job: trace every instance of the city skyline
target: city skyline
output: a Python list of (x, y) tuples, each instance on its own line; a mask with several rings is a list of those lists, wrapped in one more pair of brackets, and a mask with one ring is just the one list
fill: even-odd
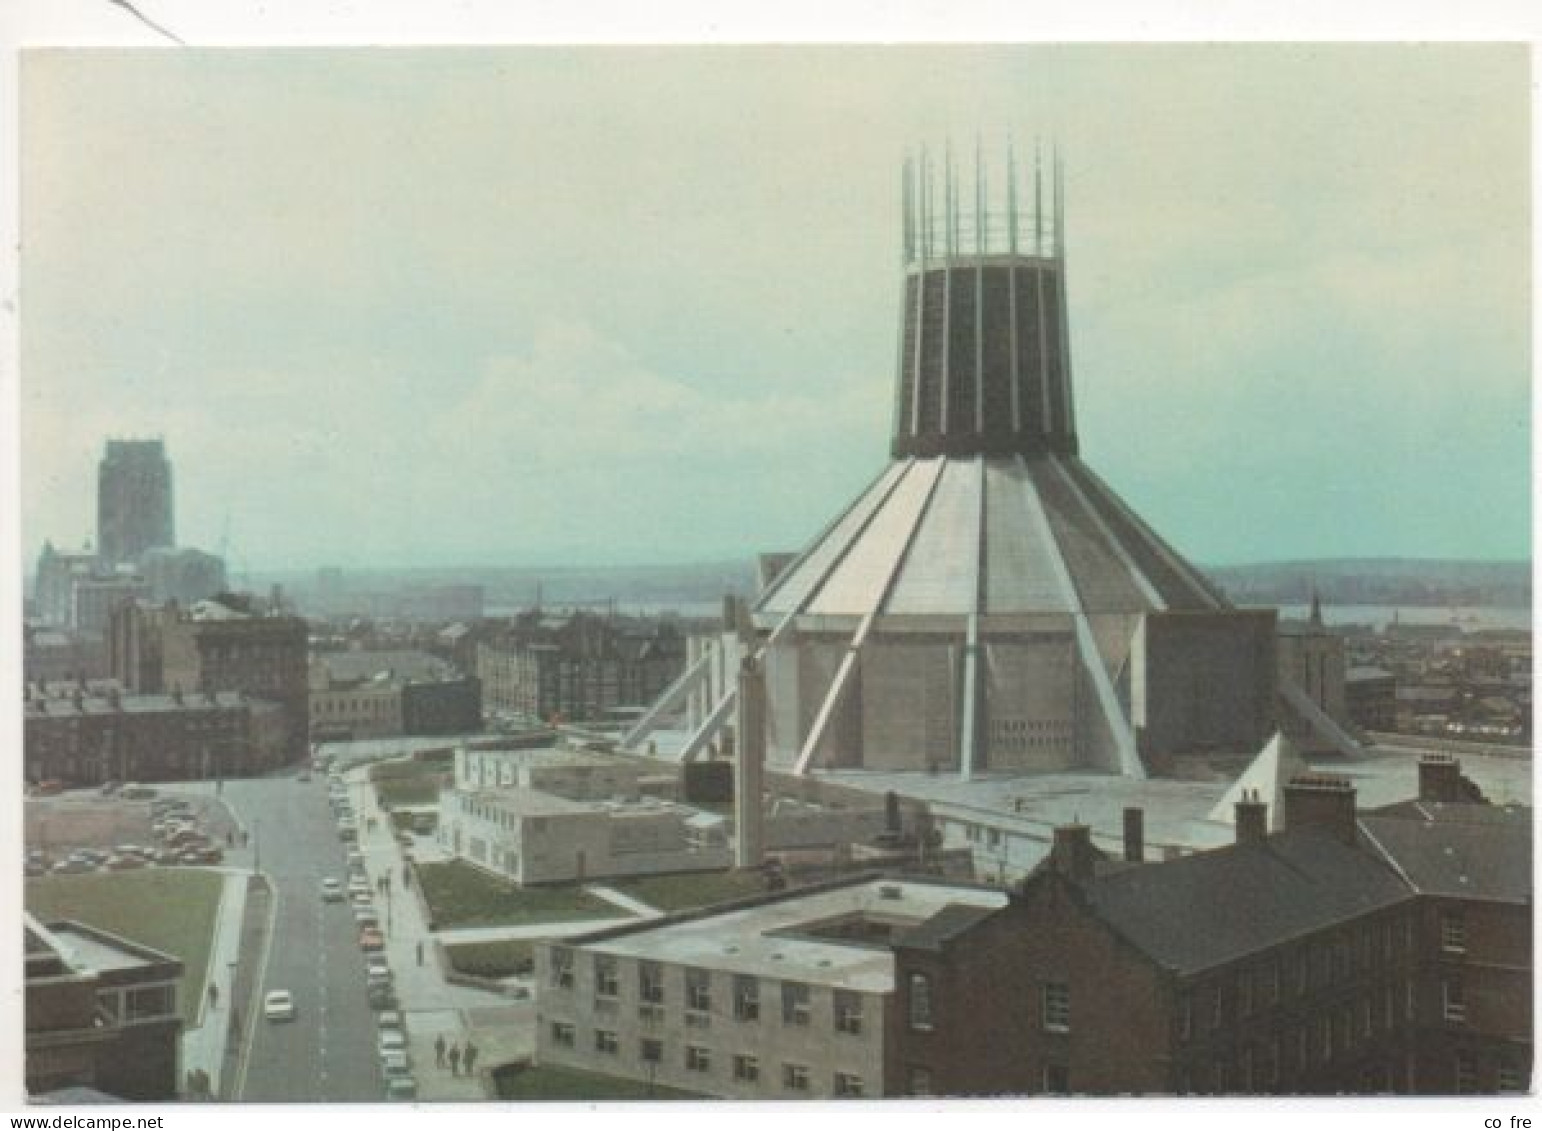
[(33, 54), (23, 67), (22, 555), (89, 537), (94, 463), (108, 435), (162, 434), (179, 479), (178, 518), (188, 544), (216, 547), (228, 521), (232, 553), (254, 567), (685, 562), (797, 548), (885, 463), (900, 277), (900, 162), (923, 143), (972, 163), (976, 137), (996, 179), (1010, 131), (1023, 160), (1040, 132), (1065, 154), (1070, 325), (1081, 442), (1112, 484), (1190, 557), (1207, 563), (1350, 556), (1525, 558), (1529, 552), (1527, 58), (1520, 47), (561, 49)]

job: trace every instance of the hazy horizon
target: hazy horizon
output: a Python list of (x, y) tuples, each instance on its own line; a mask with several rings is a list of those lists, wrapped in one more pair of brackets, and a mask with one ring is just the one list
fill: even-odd
[(22, 543), (28, 570), (45, 538), (66, 549), (94, 535), (95, 466), (108, 435), (163, 434), (174, 467), (179, 540), (217, 552), (228, 524), (232, 568), (536, 568), (714, 562), (803, 547), (887, 460), (899, 283), (899, 166), (907, 149), (947, 142), (971, 165), (976, 135), (996, 179), (1010, 131), (1024, 162), (1035, 133), (1058, 138), (1067, 162), (1071, 350), (1083, 457), (1179, 551), (1211, 566), (1328, 558), (1530, 561), (1530, 241), (1528, 56), (1523, 46), (1261, 46), (917, 48), (473, 49), (27, 52), (22, 62)]

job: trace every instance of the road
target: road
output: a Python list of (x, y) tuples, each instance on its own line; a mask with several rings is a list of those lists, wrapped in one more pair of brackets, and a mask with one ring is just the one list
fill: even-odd
[(262, 974), (259, 1001), (271, 989), (287, 989), (295, 999), (298, 1014), (293, 1022), (269, 1022), (260, 1016), (250, 1019), (251, 1041), (239, 1100), (251, 1102), (378, 1102), (383, 1096), (375, 1049), (375, 1021), (366, 999), (364, 957), (357, 945), (357, 928), (347, 903), (326, 903), (319, 898), (322, 877), (346, 877), (345, 848), (339, 840), (321, 779), (302, 783), (291, 777), (225, 781), (222, 797), (249, 830), (263, 870), (275, 888), (275, 923)]

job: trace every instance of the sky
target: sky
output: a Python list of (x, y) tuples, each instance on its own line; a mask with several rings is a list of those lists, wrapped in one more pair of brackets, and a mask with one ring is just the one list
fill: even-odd
[(1523, 46), (1199, 46), (37, 51), (21, 67), (21, 551), (30, 562), (45, 538), (73, 547), (94, 535), (95, 468), (107, 436), (163, 436), (175, 467), (178, 535), (247, 568), (605, 565), (731, 559), (804, 545), (886, 463), (898, 325), (901, 161), (920, 145), (984, 151), (988, 174), (999, 177), (1009, 136), (1024, 155), (1038, 138), (1057, 140), (1064, 158), (1073, 373), (1083, 457), (1184, 554), (1206, 564), (1348, 556), (1527, 558), (1530, 545), (1530, 189), (1528, 57)]

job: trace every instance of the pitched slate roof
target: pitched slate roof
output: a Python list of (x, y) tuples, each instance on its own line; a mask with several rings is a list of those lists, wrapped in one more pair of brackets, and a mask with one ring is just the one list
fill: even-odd
[(1242, 844), (1145, 867), (1125, 870), (1097, 877), (1082, 889), (1097, 914), (1127, 940), (1163, 966), (1184, 974), (1208, 969), (1408, 899), (1412, 894), (1406, 883), (1368, 846), (1352, 847), (1322, 829), (1306, 827), (1277, 834), (1258, 844)]
[(1532, 812), (1526, 807), (1501, 807), (1483, 804), (1411, 802), (1361, 817), (1361, 825), (1370, 840), (1421, 894), (1522, 903), (1532, 899)]

